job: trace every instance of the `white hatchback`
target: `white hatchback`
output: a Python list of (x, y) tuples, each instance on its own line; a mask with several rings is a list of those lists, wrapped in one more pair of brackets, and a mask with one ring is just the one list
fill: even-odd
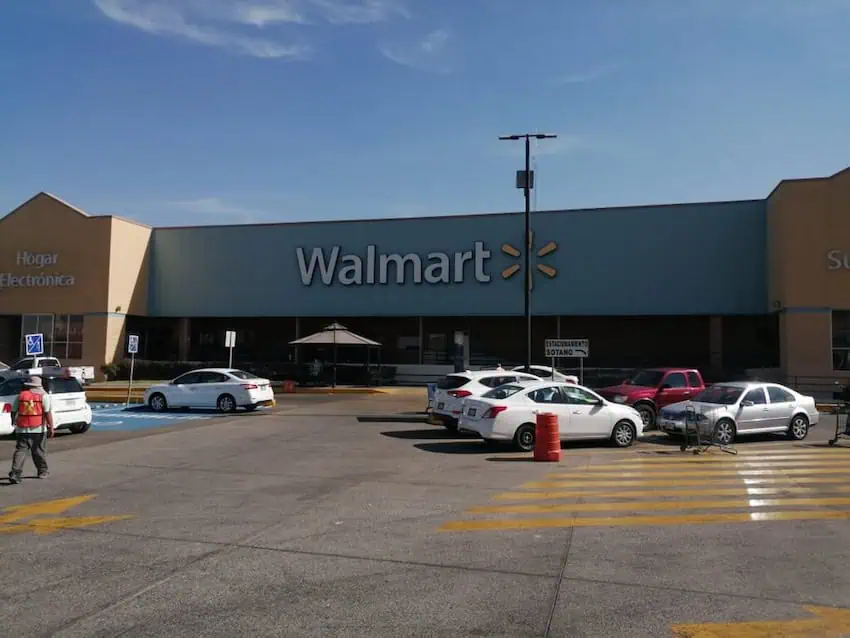
[(630, 447), (643, 433), (644, 424), (638, 412), (633, 407), (609, 402), (588, 388), (574, 384), (539, 381), (533, 384), (504, 385), (466, 402), (458, 429), (476, 434), (488, 442), (511, 441), (521, 452), (534, 450), (537, 414), (553, 412), (558, 418), (561, 441), (595, 440), (609, 440), (618, 447)]
[(233, 412), (240, 408), (252, 411), (260, 407), (270, 407), (275, 404), (274, 393), (269, 380), (238, 369), (224, 368), (211, 368), (190, 371), (169, 382), (152, 386), (144, 392), (144, 402), (154, 411), (158, 412), (173, 408), (217, 409), (222, 412)]
[(456, 430), (458, 426), (458, 420), (462, 414), (464, 402), (468, 399), (480, 396), (492, 389), (505, 384), (535, 382), (541, 379), (531, 374), (497, 369), (491, 370), (468, 371), (450, 374), (439, 381), (435, 392), (432, 418), (450, 430)]
[[(74, 434), (84, 433), (90, 429), (92, 421), (92, 413), (84, 390), (76, 378), (62, 375), (46, 375), (42, 377), (44, 389), (51, 397), (51, 413), (56, 431), (67, 430)], [(11, 410), (12, 403), (22, 390), (25, 378), (17, 377), (0, 383), (0, 436), (14, 433)]]

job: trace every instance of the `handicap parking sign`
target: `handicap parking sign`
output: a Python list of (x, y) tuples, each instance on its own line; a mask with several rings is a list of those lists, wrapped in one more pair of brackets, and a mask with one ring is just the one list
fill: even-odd
[(43, 339), (43, 334), (29, 334), (25, 336), (26, 356), (36, 356), (44, 354)]

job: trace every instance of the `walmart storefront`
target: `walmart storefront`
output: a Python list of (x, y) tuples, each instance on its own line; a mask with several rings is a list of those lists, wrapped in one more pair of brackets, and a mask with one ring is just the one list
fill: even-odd
[[(69, 362), (99, 366), (123, 357), (127, 332), (141, 334), (141, 359), (153, 361), (225, 361), (224, 331), (237, 331), (237, 362), (266, 365), (293, 360), (294, 353), (288, 342), (335, 320), (382, 344), (382, 359), (407, 374), (440, 370), (451, 361), (455, 336), (461, 334), (469, 366), (523, 361), (523, 217), (517, 214), (240, 226), (151, 228), (114, 216), (93, 216), (42, 192), (0, 220), (0, 360), (18, 357), (26, 332), (43, 332), (53, 353)], [(716, 370), (775, 369), (784, 375), (836, 377), (850, 365), (850, 176), (850, 169), (828, 178), (784, 181), (764, 200), (603, 209), (536, 212), (532, 219), (532, 303), (536, 359), (542, 359), (544, 338), (590, 338), (590, 367), (628, 367), (644, 365), (693, 365)]]

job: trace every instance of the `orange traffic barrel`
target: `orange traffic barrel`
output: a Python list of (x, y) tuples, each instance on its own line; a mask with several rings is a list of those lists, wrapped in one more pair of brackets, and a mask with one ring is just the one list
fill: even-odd
[(551, 462), (559, 462), (561, 458), (561, 446), (558, 419), (557, 415), (549, 413), (542, 413), (537, 415), (536, 421), (535, 436), (534, 461)]
[(289, 380), (285, 380), (282, 384), (282, 389), (284, 393), (295, 393), (296, 385), (295, 381)]

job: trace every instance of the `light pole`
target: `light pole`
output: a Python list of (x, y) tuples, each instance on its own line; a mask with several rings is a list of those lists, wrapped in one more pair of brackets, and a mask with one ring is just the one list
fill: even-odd
[(525, 171), (517, 171), (516, 187), (524, 189), (525, 206), (524, 223), (525, 227), (524, 240), (525, 247), (524, 252), (524, 311), (526, 326), (526, 344), (525, 367), (526, 373), (530, 370), (532, 351), (532, 333), (530, 299), (531, 282), (530, 259), (530, 254), (532, 246), (530, 223), (531, 191), (534, 187), (534, 176), (530, 168), (530, 143), (531, 139), (541, 140), (546, 139), (554, 139), (558, 135), (538, 133), (528, 133), (515, 135), (500, 136), (499, 140), (506, 140), (515, 141), (524, 140), (525, 146)]

